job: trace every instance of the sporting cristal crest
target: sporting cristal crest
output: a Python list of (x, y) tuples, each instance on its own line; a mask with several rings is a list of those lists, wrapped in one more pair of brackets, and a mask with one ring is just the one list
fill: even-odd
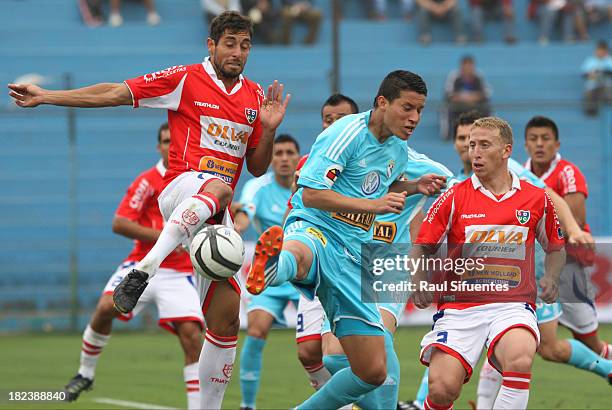
[(530, 211), (526, 210), (516, 210), (516, 216), (518, 221), (522, 224), (526, 224), (530, 219)]
[(249, 108), (245, 108), (245, 114), (246, 118), (249, 123), (249, 124), (253, 124), (257, 117), (257, 110)]

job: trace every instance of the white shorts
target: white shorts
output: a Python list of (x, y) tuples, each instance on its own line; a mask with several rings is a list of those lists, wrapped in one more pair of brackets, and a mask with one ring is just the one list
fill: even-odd
[(426, 334), (421, 343), (420, 361), (428, 367), (431, 358), (432, 350), (436, 348), (458, 359), (464, 367), (467, 373), (464, 383), (469, 380), (484, 348), (488, 349), (488, 362), (501, 373), (501, 367), (495, 358), (494, 353), (495, 345), (508, 330), (519, 327), (527, 328), (533, 335), (539, 345), (539, 334), (536, 316), (531, 306), (525, 303), (494, 303), (462, 309), (444, 309), (437, 312), (434, 316), (433, 330)]
[(568, 262), (562, 270), (559, 289), (562, 312), (559, 322), (564, 326), (568, 328), (575, 333), (581, 335), (588, 335), (594, 332), (598, 329), (598, 320), (594, 302), (594, 298), (595, 292), (589, 274), (585, 268), (575, 262)]
[(296, 338), (296, 343), (301, 343), (310, 340), (320, 340), (324, 321), (325, 319), (325, 312), (318, 298), (316, 297), (312, 300), (307, 299), (302, 295), (300, 295), (297, 311)]
[[(196, 194), (208, 183), (214, 180), (224, 181), (213, 175), (201, 172), (189, 171), (179, 175), (167, 185), (165, 189), (160, 193), (158, 199), (159, 207), (164, 220), (167, 221), (174, 210), (182, 201)], [(217, 283), (195, 273), (196, 286), (202, 305), (202, 310), (205, 315), (209, 305)], [(234, 226), (229, 210), (226, 209), (223, 216), (222, 224), (231, 228)], [(228, 280), (234, 289), (240, 294), (240, 290), (239, 275), (237, 274)]]
[[(197, 321), (203, 329), (204, 323), (202, 310), (196, 289), (192, 272), (180, 272), (165, 268), (160, 268), (143, 293), (132, 312), (120, 315), (119, 320), (128, 321), (138, 314), (145, 308), (154, 302), (157, 307), (159, 320), (157, 325), (175, 334), (174, 322)], [(122, 281), (124, 277), (134, 266), (137, 262), (126, 262), (118, 267), (117, 271), (111, 276), (102, 293), (111, 295), (118, 284)]]

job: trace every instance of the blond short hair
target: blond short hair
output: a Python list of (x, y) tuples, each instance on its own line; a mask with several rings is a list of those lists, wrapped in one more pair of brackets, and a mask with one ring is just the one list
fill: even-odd
[(475, 121), (471, 129), (477, 128), (481, 128), (495, 130), (495, 129), (499, 130), (499, 134), (502, 141), (505, 144), (513, 145), (513, 133), (511, 128), (509, 124), (504, 120), (498, 117), (484, 117)]

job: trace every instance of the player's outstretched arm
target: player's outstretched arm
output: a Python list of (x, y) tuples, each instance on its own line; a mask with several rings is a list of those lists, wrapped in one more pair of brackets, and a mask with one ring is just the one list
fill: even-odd
[(343, 195), (330, 189), (316, 189), (303, 187), (302, 199), (304, 206), (319, 209), (330, 212), (372, 213), (376, 214), (399, 213), (403, 210), (405, 202), (405, 193), (389, 193), (382, 197), (377, 199), (354, 198)]
[(72, 90), (47, 90), (32, 84), (8, 84), (9, 94), (15, 101), (18, 106), (26, 108), (32, 108), (42, 104), (85, 108), (106, 107), (125, 105), (132, 105), (132, 96), (127, 86), (123, 83), (99, 83), (99, 84)]
[(546, 253), (545, 260), (545, 273), (540, 281), (541, 291), (540, 297), (544, 302), (549, 303), (555, 302), (558, 296), (558, 285), (561, 272), (565, 265), (566, 259), (565, 249), (560, 249)]
[(267, 170), (272, 157), (272, 146), (276, 131), (284, 118), (286, 110), (292, 95), (288, 94), (283, 98), (284, 85), (275, 80), (273, 84), (268, 87), (267, 95), (260, 108), (260, 119), (262, 130), (261, 138), (257, 147), (248, 151), (246, 158), (247, 168), (250, 173), (256, 177), (264, 174)]
[(408, 196), (420, 193), (424, 195), (431, 196), (436, 194), (446, 187), (446, 176), (431, 174), (426, 174), (417, 180), (407, 181), (397, 181), (392, 184), (389, 189), (389, 192), (406, 192)]
[(113, 232), (128, 238), (138, 240), (149, 242), (156, 242), (161, 232), (162, 231), (143, 226), (129, 219), (123, 217), (115, 216), (112, 223), (112, 228)]

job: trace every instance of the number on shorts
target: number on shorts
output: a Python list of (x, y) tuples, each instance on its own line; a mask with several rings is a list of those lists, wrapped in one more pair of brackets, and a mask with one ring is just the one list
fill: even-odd
[(297, 316), (297, 332), (303, 332), (304, 330), (304, 325), (303, 314), (301, 313), (300, 312)]
[(447, 343), (448, 336), (448, 332), (446, 331), (440, 331), (442, 332), (438, 332), (436, 342), (441, 343)]

